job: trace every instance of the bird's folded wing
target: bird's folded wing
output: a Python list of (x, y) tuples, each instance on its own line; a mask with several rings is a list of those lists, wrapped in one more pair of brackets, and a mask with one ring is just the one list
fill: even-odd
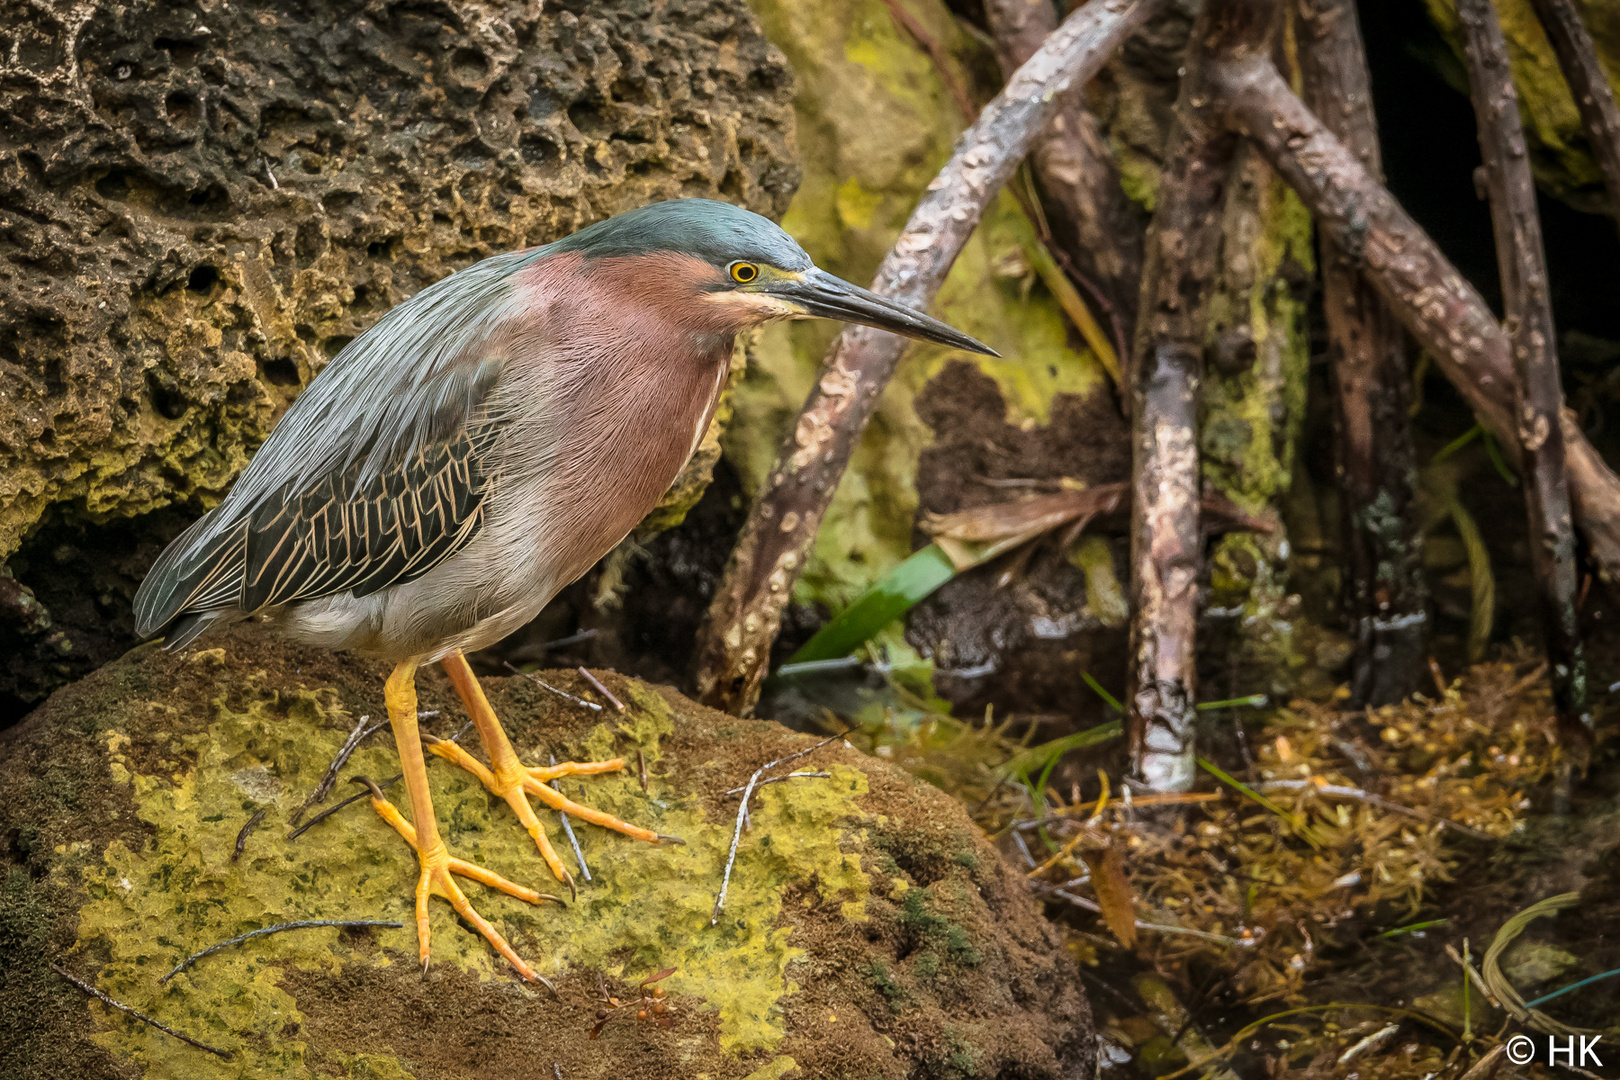
[(503, 261), (499, 256), (424, 291), (351, 345), (290, 409), (225, 501), (166, 549), (141, 586), (135, 601), (138, 633), (152, 635), (185, 617), (230, 610), (243, 612), (352, 591), (359, 597), (422, 576), (466, 545), (481, 529), (497, 421), (489, 415), (488, 400), (507, 360), (491, 343), (506, 315)]

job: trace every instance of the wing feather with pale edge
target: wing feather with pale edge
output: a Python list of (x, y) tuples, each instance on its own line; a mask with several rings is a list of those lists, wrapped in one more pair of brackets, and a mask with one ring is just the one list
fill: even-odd
[(189, 627), (212, 612), (246, 611), (349, 592), (361, 597), (422, 576), (466, 546), (482, 529), (496, 425), (484, 403), (505, 364), (505, 357), (478, 354), (478, 345), (505, 316), (506, 280), (525, 252), (488, 260), (417, 295), (346, 349), (293, 406), (226, 500), (168, 547), (143, 582), (135, 601), (137, 631), (145, 637), (170, 628), (189, 641)]

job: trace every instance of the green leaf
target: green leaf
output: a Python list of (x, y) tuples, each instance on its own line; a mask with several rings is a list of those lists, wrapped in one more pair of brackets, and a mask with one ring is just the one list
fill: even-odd
[(955, 575), (956, 567), (938, 544), (930, 544), (896, 566), (870, 587), (846, 609), (828, 622), (790, 658), (789, 663), (796, 664), (837, 659), (848, 655)]

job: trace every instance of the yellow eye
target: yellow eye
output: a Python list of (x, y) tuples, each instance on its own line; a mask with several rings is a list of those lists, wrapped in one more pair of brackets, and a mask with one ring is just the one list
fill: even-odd
[(729, 270), (731, 278), (739, 284), (749, 284), (758, 278), (759, 268), (753, 264), (745, 262), (736, 262), (731, 265)]

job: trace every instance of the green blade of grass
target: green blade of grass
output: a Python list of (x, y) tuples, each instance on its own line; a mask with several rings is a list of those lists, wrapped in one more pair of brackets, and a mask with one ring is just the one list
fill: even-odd
[(1082, 672), (1082, 679), (1090, 688), (1102, 698), (1107, 705), (1117, 712), (1124, 714), (1126, 710), (1119, 700), (1111, 694), (1088, 672)]
[(1376, 935), (1380, 938), (1389, 938), (1446, 924), (1448, 921), (1447, 917), (1404, 925)]
[(1030, 773), (1047, 768), (1047, 764), (1066, 753), (1106, 742), (1119, 737), (1123, 732), (1122, 721), (1113, 721), (1086, 730), (1057, 738), (1022, 751), (997, 768), (1005, 776), (1026, 776)]
[(1199, 756), (1196, 761), (1200, 767), (1284, 821), (1296, 835), (1316, 849), (1320, 850), (1321, 844), (1307, 824), (1296, 815), (1288, 811), (1256, 790), (1233, 777), (1205, 758)]
[(1268, 696), (1261, 693), (1244, 697), (1199, 703), (1194, 707), (1198, 710), (1205, 711), (1225, 708), (1244, 707), (1263, 707), (1268, 704)]
[(957, 571), (951, 560), (937, 544), (930, 544), (912, 555), (891, 570), (864, 592), (847, 608), (821, 627), (815, 635), (791, 657), (789, 663), (797, 664), (841, 658), (849, 654), (950, 579)]

